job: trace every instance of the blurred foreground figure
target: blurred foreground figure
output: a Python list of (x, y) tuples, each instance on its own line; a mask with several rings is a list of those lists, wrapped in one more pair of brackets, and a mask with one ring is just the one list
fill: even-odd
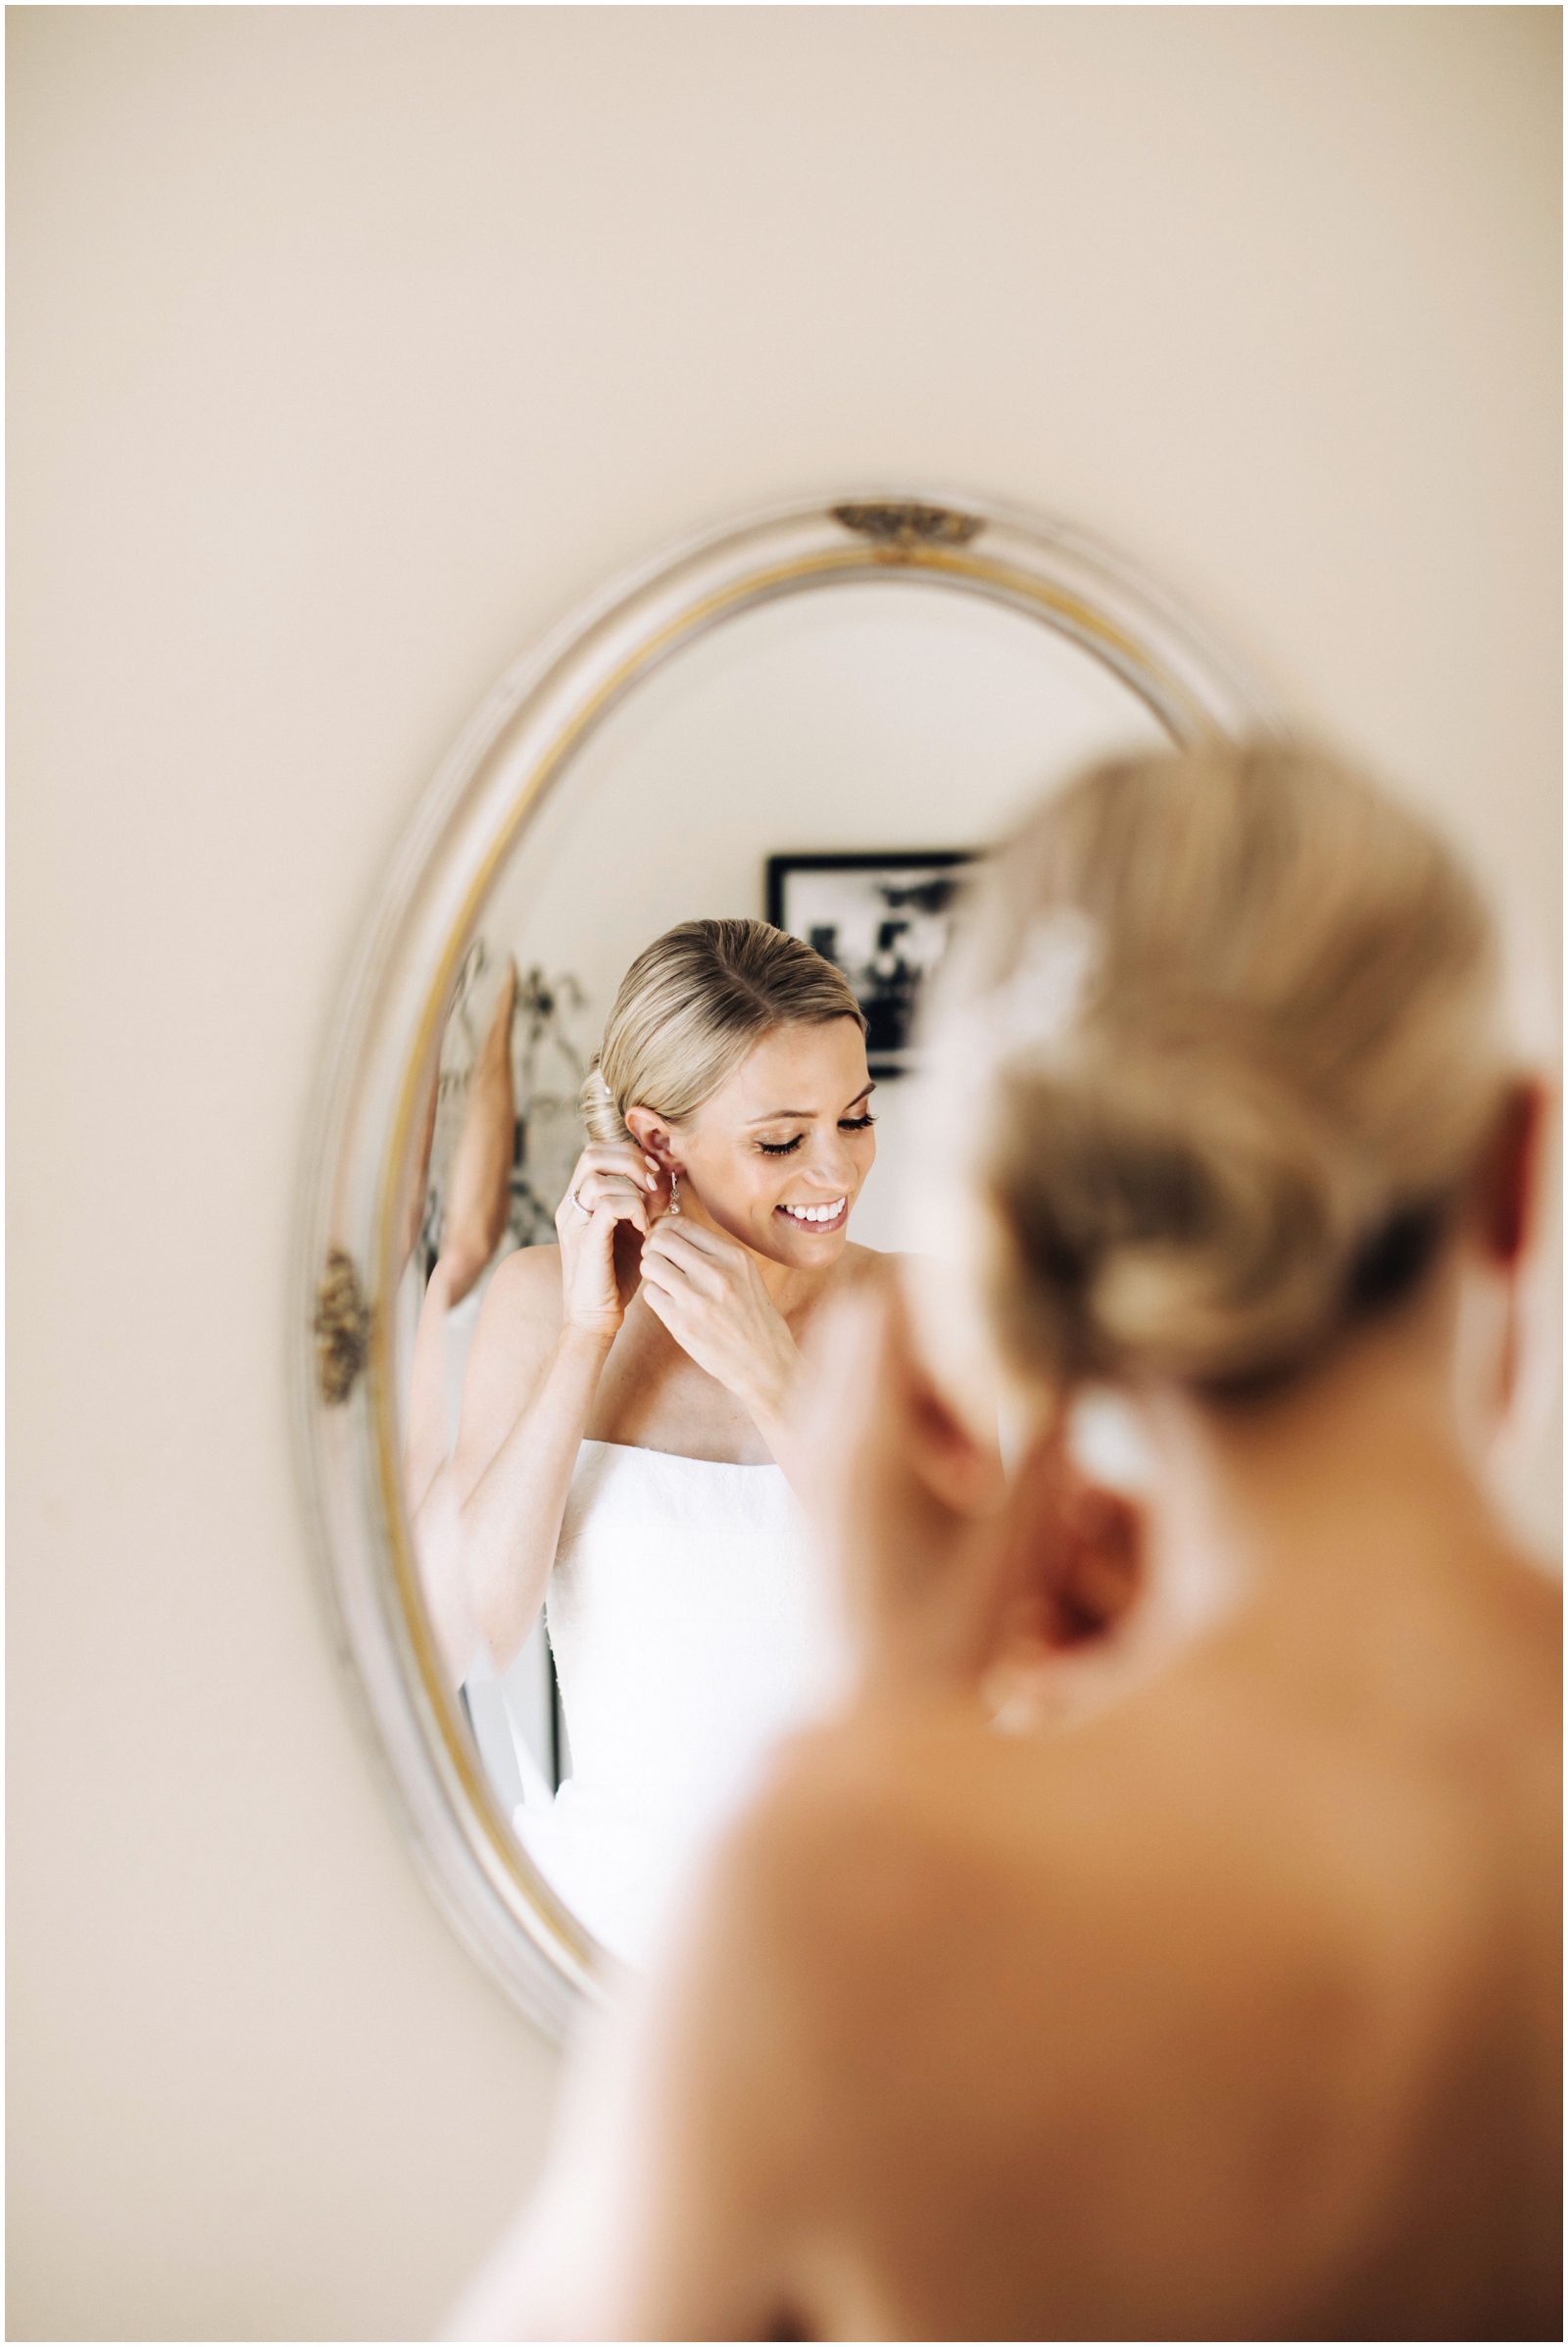
[[(1554, 2338), (1560, 2336), (1560, 1599), (1489, 1507), (1481, 1474), (1517, 1382), (1519, 1298), (1543, 1098), (1508, 1055), (1488, 920), (1448, 855), (1409, 817), (1325, 759), (1274, 746), (1104, 767), (1043, 809), (994, 868), (948, 1005), (930, 1112), (932, 1261), (916, 1264), (906, 1305), (860, 1297), (836, 1326), (818, 1413), (819, 1500), (863, 1649), (854, 1712), (792, 1751), (709, 1876), (702, 1904), (632, 2023), (578, 2078), (551, 2182), (457, 2319), (481, 2334), (612, 2338)], [(1139, 1499), (1089, 1488), (1069, 1461), (1068, 1408), (1108, 1388), (1147, 1454)]]

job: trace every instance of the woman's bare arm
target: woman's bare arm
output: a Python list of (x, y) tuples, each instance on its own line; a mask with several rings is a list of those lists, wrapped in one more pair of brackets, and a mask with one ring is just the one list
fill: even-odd
[[(471, 1290), (500, 1244), (508, 1219), (514, 1109), (509, 1037), (516, 986), (515, 964), (509, 960), (487, 1038), (476, 1067), (450, 1172), (439, 1258), (425, 1287), (413, 1354), (404, 1489), (411, 1515), (416, 1518), (448, 1452), (444, 1367), (446, 1316)], [(438, 1097), (438, 1069), (431, 1068), (421, 1154), (404, 1200), (400, 1244), (404, 1267), (412, 1255), (424, 1210)], [(450, 1586), (444, 1581), (427, 1590), (444, 1653), (471, 1647), (472, 1632), (466, 1605), (452, 1617)]]
[(499, 1668), (514, 1656), (534, 1624), (554, 1557), (573, 1467), (613, 1336), (562, 1322), (558, 1250), (532, 1247), (506, 1259), (492, 1278), (473, 1339), (456, 1450), (434, 1477), (415, 1518), (416, 1539), (439, 1634), (444, 1621), (453, 1627), (443, 1642), (450, 1666), (461, 1680), (481, 1637)]
[(416, 1518), (449, 1451), (444, 1384), (445, 1323), (452, 1301), (450, 1275), (439, 1260), (432, 1270), (422, 1298), (413, 1351), (405, 1462), (405, 1491), (411, 1517)]
[(519, 1649), (536, 1618), (555, 1554), (571, 1476), (604, 1366), (620, 1325), (631, 1287), (616, 1256), (616, 1235), (627, 1225), (633, 1247), (648, 1233), (658, 1173), (631, 1148), (590, 1146), (556, 1219), (562, 1246), (521, 1249), (499, 1265), (485, 1296), (470, 1353), (456, 1450), (431, 1483), (415, 1518), (415, 1534), (429, 1603), (455, 1682), (462, 1680), (481, 1638), (502, 1669)]

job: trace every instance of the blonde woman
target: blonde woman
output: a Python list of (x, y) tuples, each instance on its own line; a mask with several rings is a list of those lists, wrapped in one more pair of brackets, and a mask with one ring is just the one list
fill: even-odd
[[(1543, 1093), (1509, 1050), (1490, 923), (1451, 856), (1419, 824), (1329, 760), (1270, 746), (1107, 766), (1046, 807), (1001, 858), (976, 908), (927, 1127), (949, 1160), (932, 1233), (953, 1258), (951, 1296), (853, 1303), (820, 1394), (817, 1437), (837, 1548), (864, 1639), (859, 1705), (798, 1751), (724, 1853), (685, 1954), (657, 1985), (642, 2046), (583, 2121), (551, 2191), (460, 2318), (463, 2335), (671, 2338), (1554, 2338), (1560, 2335), (1560, 1593), (1494, 1515), (1482, 1471), (1518, 1378), (1518, 1295), (1533, 1214)], [(1144, 1493), (1116, 1508), (1087, 1496), (1062, 1458), (1067, 1404), (1094, 1383), (1142, 1430)], [(1000, 1480), (988, 1437), (999, 1383), (1017, 1464)]]
[(517, 1251), (496, 1270), (475, 1331), (455, 1449), (416, 1523), (455, 1679), (480, 1641), (504, 1668), (546, 1603), (574, 1768), (552, 1812), (518, 1812), (518, 1829), (566, 1899), (617, 1954), (641, 1955), (677, 1862), (710, 1811), (737, 1793), (754, 1759), (808, 1711), (824, 1679), (828, 1626), (811, 1580), (805, 1524), (792, 1490), (803, 1337), (827, 1296), (876, 1259), (847, 1238), (851, 1215), (875, 1154), (863, 1020), (843, 974), (800, 941), (758, 921), (686, 922), (647, 948), (624, 977), (582, 1100), (589, 1137), (556, 1219), (560, 1246)]

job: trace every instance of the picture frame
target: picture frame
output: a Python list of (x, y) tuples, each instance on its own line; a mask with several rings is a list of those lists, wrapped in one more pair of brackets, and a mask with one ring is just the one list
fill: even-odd
[(773, 925), (803, 939), (843, 971), (867, 1021), (866, 1048), (869, 1073), (879, 1081), (908, 1073), (917, 1065), (919, 1016), (922, 1000), (948, 948), (967, 869), (978, 861), (977, 851), (951, 848), (827, 853), (779, 853), (766, 861), (766, 918)]

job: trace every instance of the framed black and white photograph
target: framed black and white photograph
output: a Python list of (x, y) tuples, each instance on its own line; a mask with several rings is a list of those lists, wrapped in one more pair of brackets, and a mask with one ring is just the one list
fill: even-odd
[(772, 924), (802, 938), (844, 972), (867, 1020), (866, 1050), (870, 1073), (881, 1080), (906, 1072), (915, 1064), (915, 1039), (922, 995), (948, 949), (954, 918), (975, 853), (964, 850), (896, 851), (774, 856), (767, 860), (767, 917)]

